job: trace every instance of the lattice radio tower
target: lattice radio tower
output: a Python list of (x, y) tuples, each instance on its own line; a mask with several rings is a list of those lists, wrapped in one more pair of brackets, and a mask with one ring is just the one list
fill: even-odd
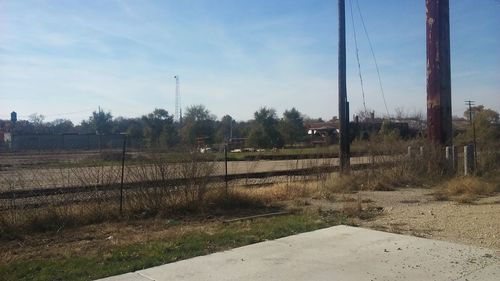
[(182, 116), (181, 101), (180, 92), (179, 75), (174, 76), (174, 77), (176, 80), (175, 99), (175, 112), (174, 116), (175, 120), (176, 121), (180, 123), (182, 122)]

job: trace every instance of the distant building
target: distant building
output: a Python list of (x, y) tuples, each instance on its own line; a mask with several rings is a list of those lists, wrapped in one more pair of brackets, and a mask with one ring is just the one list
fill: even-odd
[(310, 144), (314, 146), (325, 146), (338, 143), (339, 128), (339, 124), (338, 120), (331, 120), (327, 122), (305, 122), (305, 127), (309, 136)]
[(208, 146), (210, 139), (209, 137), (197, 137), (196, 139), (196, 143), (198, 148), (203, 148)]
[(229, 150), (239, 149), (243, 149), (247, 140), (247, 138), (230, 138), (228, 141)]
[(14, 125), (17, 121), (17, 114), (14, 110), (12, 113), (11, 111), (11, 121)]
[(11, 143), (12, 137), (11, 133), (7, 132), (0, 131), (0, 151), (5, 150), (9, 148)]

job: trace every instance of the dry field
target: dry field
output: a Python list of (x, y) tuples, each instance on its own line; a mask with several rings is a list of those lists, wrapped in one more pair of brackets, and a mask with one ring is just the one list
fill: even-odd
[[(437, 200), (433, 190), (424, 188), (403, 188), (392, 191), (362, 191), (354, 193), (338, 193), (330, 194), (327, 199), (318, 184), (280, 184), (258, 187), (239, 187), (234, 189), (240, 192), (269, 204), (273, 202), (277, 208), (295, 212), (317, 212), (326, 218), (334, 213), (346, 214), (344, 223), (373, 229), (471, 245), (498, 250), (500, 255), (500, 221), (497, 217), (500, 213), (500, 194), (479, 198), (472, 203), (458, 203), (454, 201), (443, 201)], [(227, 219), (253, 215), (257, 212), (271, 212), (275, 209), (265, 209), (254, 212), (248, 210), (230, 213), (207, 213), (189, 217), (180, 215), (169, 218), (151, 218), (110, 222), (59, 230), (55, 232), (22, 235), (18, 239), (2, 242), (1, 246), (0, 263), (7, 263), (11, 261), (58, 256), (88, 255), (108, 251), (112, 248), (179, 236), (191, 231), (200, 231), (207, 232)]]
[[(67, 279), (84, 280), (116, 274), (221, 250), (338, 224), (345, 224), (489, 248), (500, 252), (500, 219), (500, 188), (497, 163), (480, 175), (466, 177), (450, 173), (445, 170), (431, 170), (424, 163), (432, 163), (427, 158), (400, 158), (394, 165), (373, 166), (344, 175), (318, 170), (311, 174), (276, 176), (258, 180), (244, 179), (230, 181), (227, 187), (221, 177), (216, 181), (209, 180), (210, 176), (222, 172), (221, 162), (191, 162), (172, 170), (178, 164), (162, 163), (140, 167), (136, 179), (142, 186), (125, 192), (122, 212), (117, 190), (110, 196), (98, 190), (88, 192), (89, 200), (68, 200), (69, 204), (48, 200), (46, 205), (37, 207), (15, 206), (0, 211), (0, 271), (13, 280), (40, 280)], [(240, 165), (244, 173), (273, 169), (297, 169), (319, 165), (335, 165), (331, 159), (319, 160), (294, 160), (234, 162), (230, 168), (231, 173)], [(85, 174), (81, 171), (100, 171), (96, 167), (77, 168), (77, 175), (105, 183), (103, 172)], [(187, 178), (181, 185), (172, 187), (166, 178), (175, 174)], [(245, 217), (275, 212), (288, 213), (282, 217), (251, 219)], [(24, 198), (4, 198), (6, 204), (20, 204)], [(143, 186), (148, 180), (154, 180), (153, 186)], [(118, 180), (113, 176), (106, 180), (112, 183)], [(354, 161), (371, 161), (367, 158), (360, 158)], [(225, 223), (236, 218), (236, 223)]]

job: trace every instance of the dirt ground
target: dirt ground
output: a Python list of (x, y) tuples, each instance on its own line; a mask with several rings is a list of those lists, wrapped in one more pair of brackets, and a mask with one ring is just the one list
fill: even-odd
[[(325, 211), (334, 210), (341, 211), (361, 203), (361, 208), (377, 210), (377, 215), (368, 219), (351, 218), (350, 222), (361, 227), (427, 238), (447, 241), (493, 249), (500, 255), (500, 194), (480, 199), (472, 203), (462, 204), (451, 201), (437, 201), (432, 194), (432, 190), (407, 188), (394, 191), (364, 191), (357, 194), (335, 194), (333, 200), (304, 198), (290, 202), (290, 206)], [(150, 219), (131, 222), (118, 222), (94, 225), (65, 230), (58, 232), (28, 235), (12, 241), (2, 241), (0, 248), (0, 264), (20, 259), (25, 260), (39, 258), (80, 254), (105, 253), (115, 246), (139, 243), (181, 235), (185, 232), (195, 230), (209, 231), (225, 218), (210, 217), (186, 222), (164, 219)]]
[[(452, 201), (437, 201), (432, 194), (432, 189), (406, 188), (394, 191), (365, 191), (358, 193), (364, 209), (378, 207), (381, 213), (372, 219), (364, 220), (357, 219), (353, 222), (361, 227), (378, 230), (421, 237), (477, 246), (496, 250), (500, 255), (500, 195), (482, 198), (472, 203), (463, 204)], [(352, 205), (354, 200), (358, 201), (358, 194), (338, 195), (336, 202), (331, 203), (325, 200), (313, 200), (310, 204), (324, 208), (332, 208), (341, 210), (348, 204)]]

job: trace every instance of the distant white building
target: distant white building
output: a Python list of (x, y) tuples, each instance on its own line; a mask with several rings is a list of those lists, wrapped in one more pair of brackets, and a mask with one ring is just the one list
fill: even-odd
[(5, 132), (7, 133), (3, 133), (3, 138), (4, 142), (10, 144), (12, 141), (12, 134), (9, 132)]
[(10, 147), (12, 141), (12, 137), (11, 133), (7, 132), (4, 132), (0, 131), (0, 150), (3, 147)]

